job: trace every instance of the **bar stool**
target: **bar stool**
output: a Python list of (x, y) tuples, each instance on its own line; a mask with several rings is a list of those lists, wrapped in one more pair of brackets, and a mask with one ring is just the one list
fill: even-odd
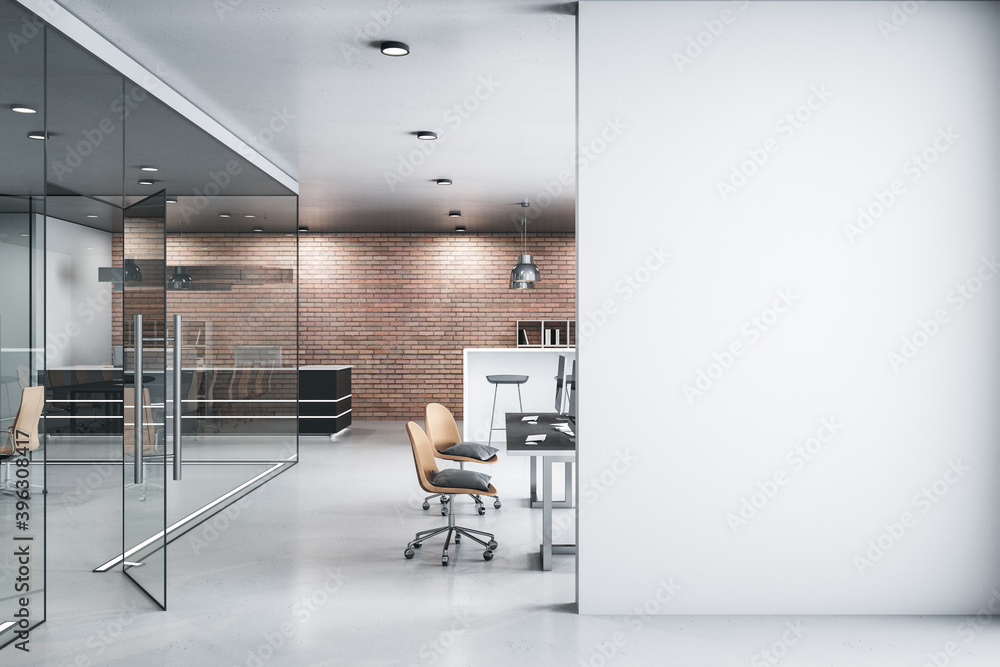
[(520, 385), (526, 382), (529, 376), (523, 375), (487, 375), (486, 380), (495, 386), (494, 392), (493, 407), (491, 413), (491, 421), (488, 445), (491, 445), (492, 434), (494, 430), (506, 430), (504, 421), (504, 428), (498, 428), (494, 429), (494, 421), (497, 392), (500, 385), (515, 385), (517, 388), (519, 403), (519, 411), (523, 413), (523, 407), (520, 389)]

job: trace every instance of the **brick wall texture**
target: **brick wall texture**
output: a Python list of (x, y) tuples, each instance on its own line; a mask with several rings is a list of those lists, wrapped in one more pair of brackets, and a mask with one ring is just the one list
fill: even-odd
[[(517, 234), (308, 234), (301, 235), (298, 254), (299, 288), (299, 365), (352, 364), (353, 418), (383, 420), (421, 419), (426, 402), (438, 401), (449, 407), (458, 419), (462, 417), (463, 348), (516, 346), (516, 320), (573, 319), (575, 311), (575, 242), (573, 234), (529, 235), (528, 247), (544, 277), (534, 290), (509, 290), (509, 276), (521, 247)], [(168, 292), (168, 311), (182, 313), (186, 321), (211, 320), (211, 348), (203, 363), (215, 366), (232, 366), (234, 346), (282, 346), (284, 366), (293, 366), (296, 319), (294, 236), (256, 234), (172, 234), (167, 237), (167, 277), (176, 265), (186, 266), (196, 285), (194, 292)], [(121, 261), (121, 239), (113, 239), (115, 265)], [(130, 247), (124, 257), (148, 254), (143, 246)], [(119, 322), (122, 305), (120, 294), (115, 299), (115, 322)], [(125, 296), (141, 301), (146, 295)], [(205, 290), (210, 284), (223, 289)], [(131, 307), (146, 310), (137, 302)]]

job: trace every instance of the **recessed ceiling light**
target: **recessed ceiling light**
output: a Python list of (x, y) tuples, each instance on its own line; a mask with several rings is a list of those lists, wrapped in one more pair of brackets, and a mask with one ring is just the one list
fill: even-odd
[(298, 229), (299, 232), (304, 233), (309, 231), (309, 230), (308, 226), (299, 226)]
[(31, 131), (26, 134), (29, 139), (40, 140), (44, 140), (47, 138), (45, 132), (41, 131)]
[(33, 114), (37, 113), (36, 109), (30, 107), (23, 104), (12, 104), (10, 107), (11, 110), (16, 113), (29, 114)]
[(138, 179), (138, 184), (148, 186), (154, 185), (154, 180), (150, 179), (140, 179), (139, 181)]
[(251, 219), (255, 218), (255, 215), (251, 214), (247, 214), (243, 216), (245, 217), (243, 218)]
[(175, 204), (179, 201), (175, 198), (168, 198), (165, 200), (167, 204)]
[(436, 140), (438, 137), (437, 133), (430, 131), (418, 131), (416, 134), (417, 138), (423, 140)]
[(453, 183), (451, 179), (444, 178), (440, 178), (435, 180), (435, 182), (439, 185), (452, 185)]
[(98, 215), (90, 214), (89, 214), (85, 217), (95, 219), (99, 217)]
[(386, 55), (395, 57), (409, 55), (409, 46), (404, 43), (396, 41), (383, 41), (381, 44), (381, 52)]
[(458, 232), (466, 232), (467, 230), (466, 226), (464, 225), (459, 225), (455, 227), (455, 231)]
[(21, 233), (20, 236), (23, 237), (30, 237), (30, 234), (28, 233)]
[(457, 210), (450, 210), (448, 214), (449, 217), (456, 218), (461, 217), (461, 211)]
[(158, 168), (151, 166), (140, 166), (140, 170), (146, 172), (158, 172)]
[(93, 251), (95, 249), (92, 247), (86, 247), (85, 250), (89, 251)]
[(229, 218), (232, 216), (228, 213), (220, 213), (219, 216), (221, 218)]
[(262, 227), (254, 227), (253, 230), (254, 232), (258, 232), (259, 233), (264, 231)]

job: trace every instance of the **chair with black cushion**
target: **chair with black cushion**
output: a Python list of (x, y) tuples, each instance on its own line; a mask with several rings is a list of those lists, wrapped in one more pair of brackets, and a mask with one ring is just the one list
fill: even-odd
[[(497, 449), (480, 443), (462, 442), (455, 419), (450, 411), (441, 403), (429, 403), (425, 409), (425, 423), (426, 433), (434, 449), (434, 456), (439, 459), (457, 461), (460, 469), (464, 469), (464, 463), (494, 464), (498, 462)], [(477, 510), (480, 515), (485, 513), (484, 503), (479, 495), (473, 493), (472, 497), (477, 505)], [(441, 502), (446, 502), (443, 494), (435, 493), (424, 499), (423, 510), (429, 509), (431, 499), (440, 496)], [(502, 505), (498, 496), (494, 502), (494, 508), (499, 509)], [(441, 514), (445, 514), (444, 507)]]
[[(0, 449), (0, 461), (7, 470), (6, 479), (0, 479), (0, 491), (11, 492), (17, 492), (17, 487), (11, 478), (9, 470), (11, 459), (20, 454), (29, 454), (39, 447), (40, 443), (38, 428), (45, 401), (45, 388), (40, 386), (22, 388), (20, 405), (13, 424), (6, 430), (6, 438)], [(40, 485), (29, 485), (39, 488), (44, 488)]]
[(445, 505), (448, 521), (447, 526), (417, 532), (414, 539), (409, 542), (403, 554), (408, 560), (414, 557), (416, 549), (421, 547), (424, 541), (442, 533), (447, 533), (441, 559), (442, 565), (448, 565), (449, 559), (448, 550), (453, 537), (457, 546), (460, 542), (462, 536), (466, 537), (486, 547), (482, 557), (487, 561), (491, 560), (498, 545), (493, 535), (485, 532), (455, 525), (455, 516), (451, 508), (451, 499), (458, 494), (497, 496), (497, 490), (489, 481), (489, 476), (474, 471), (453, 468), (442, 470), (438, 469), (433, 447), (425, 432), (417, 423), (410, 421), (405, 425), (410, 441), (419, 485), (426, 491), (444, 494), (446, 498)]

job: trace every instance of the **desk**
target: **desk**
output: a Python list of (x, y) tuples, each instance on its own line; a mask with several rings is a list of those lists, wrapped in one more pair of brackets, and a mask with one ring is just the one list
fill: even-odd
[[(574, 463), (576, 458), (576, 440), (553, 428), (553, 424), (567, 421), (567, 417), (553, 413), (506, 413), (506, 449), (509, 456), (542, 456), (543, 496), (542, 502), (543, 518), (542, 543), (540, 548), (543, 571), (552, 570), (552, 554), (576, 554), (576, 544), (565, 544), (553, 545), (552, 540), (552, 510), (554, 506), (552, 499), (552, 464), (556, 462)], [(571, 503), (572, 484), (571, 465), (566, 465), (566, 493), (565, 502)], [(546, 434), (545, 440), (537, 445), (528, 445), (524, 443), (528, 435)], [(523, 416), (538, 415), (537, 425), (522, 421)]]

